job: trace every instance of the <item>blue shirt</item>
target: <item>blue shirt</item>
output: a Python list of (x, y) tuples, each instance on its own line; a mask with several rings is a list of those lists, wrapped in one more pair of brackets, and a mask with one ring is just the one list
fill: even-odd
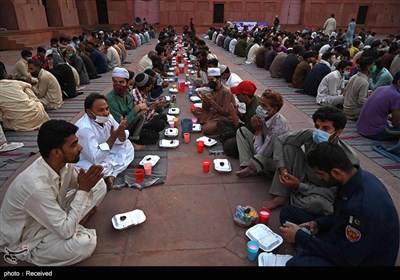
[(338, 190), (338, 194), (335, 202), (335, 209), (332, 215), (316, 219), (320, 235), (314, 237), (300, 230), (296, 234), (296, 243), (314, 255), (324, 258), (340, 266), (394, 266), (396, 261), (399, 245), (399, 220), (396, 209), (390, 196), (385, 187), (377, 177), (370, 173), (359, 168), (356, 174), (344, 185)]

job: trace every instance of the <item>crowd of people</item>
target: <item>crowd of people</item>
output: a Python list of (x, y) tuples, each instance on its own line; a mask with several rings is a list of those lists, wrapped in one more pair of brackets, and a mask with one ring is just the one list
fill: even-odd
[[(159, 133), (167, 126), (167, 117), (163, 110), (169, 106), (162, 93), (168, 86), (167, 74), (176, 56), (186, 56), (196, 69), (192, 79), (203, 105), (192, 112), (202, 126), (202, 134), (219, 139), (227, 156), (239, 160), (241, 169), (235, 173), (240, 178), (261, 174), (272, 178), (270, 193), (274, 198), (265, 202), (266, 208), (273, 209), (283, 205), (280, 215), (281, 225), (280, 232), (287, 241), (302, 246), (298, 253), (287, 265), (360, 265), (393, 266), (396, 261), (399, 243), (399, 220), (394, 204), (384, 185), (372, 174), (362, 169), (356, 152), (340, 138), (348, 120), (357, 117), (361, 120), (366, 106), (359, 109), (351, 106), (363, 98), (382, 105), (392, 101), (388, 108), (400, 112), (399, 89), (400, 72), (394, 75), (393, 85), (380, 85), (370, 97), (364, 91), (370, 88), (368, 76), (382, 52), (392, 50), (394, 64), (398, 58), (398, 41), (390, 42), (384, 47), (382, 41), (372, 40), (374, 47), (371, 57), (367, 47), (357, 62), (353, 60), (348, 49), (357, 44), (338, 33), (333, 37), (332, 20), (319, 32), (304, 31), (293, 34), (279, 29), (280, 23), (277, 17), (275, 27), (240, 31), (230, 23), (220, 29), (210, 28), (206, 37), (217, 45), (242, 57), (250, 64), (265, 68), (275, 77), (297, 86), (302, 93), (314, 95), (321, 106), (313, 115), (314, 128), (293, 131), (280, 111), (284, 104), (283, 95), (272, 89), (265, 89), (260, 97), (256, 96), (257, 87), (252, 80), (243, 80), (226, 65), (220, 64), (216, 55), (211, 52), (205, 41), (196, 36), (192, 18), (179, 37), (173, 26), (168, 26), (160, 33), (155, 48), (139, 60), (137, 73), (133, 73), (121, 66), (125, 52), (118, 52), (115, 46), (129, 41), (125, 33), (101, 34), (101, 39), (94, 34), (83, 49), (98, 53), (100, 45), (104, 47), (107, 70), (112, 69), (112, 90), (104, 96), (94, 92), (87, 96), (84, 103), (85, 114), (74, 124), (63, 121), (43, 119), (35, 128), (39, 127), (38, 144), (41, 156), (10, 185), (3, 202), (0, 215), (0, 247), (14, 251), (29, 247), (29, 253), (16, 256), (20, 259), (39, 265), (67, 265), (76, 263), (90, 256), (96, 245), (96, 233), (79, 224), (113, 187), (119, 176), (134, 159), (134, 151), (159, 141)], [(21, 63), (29, 69), (19, 77), (25, 82), (14, 80), (30, 90), (40, 81), (41, 77), (56, 65), (63, 65), (62, 73), (68, 73), (74, 67), (64, 61), (71, 62), (81, 42), (75, 41), (78, 46), (67, 46), (65, 52), (60, 54), (57, 44), (44, 53), (47, 60), (42, 63), (30, 59), (30, 53), (24, 53)], [(39, 102), (43, 96), (35, 98), (43, 112), (63, 104), (60, 98), (61, 103)], [(396, 129), (398, 115), (394, 113), (388, 127)], [(63, 82), (65, 88), (79, 85), (71, 80)], [(309, 235), (287, 221), (310, 229)], [(1, 82), (10, 80), (3, 69)], [(332, 97), (344, 94), (343, 103)], [(379, 101), (388, 95), (387, 101)]]

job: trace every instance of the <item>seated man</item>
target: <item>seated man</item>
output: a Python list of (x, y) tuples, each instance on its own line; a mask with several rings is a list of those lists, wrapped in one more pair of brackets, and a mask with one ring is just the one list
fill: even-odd
[(232, 94), (236, 96), (238, 100), (241, 104), (245, 104), (244, 114), (240, 112), (238, 107), (233, 104), (231, 106), (231, 115), (230, 119), (222, 119), (217, 122), (217, 126), (219, 138), (223, 144), (223, 149), (225, 154), (231, 157), (235, 158), (239, 158), (239, 153), (236, 138), (237, 129), (243, 125), (252, 133), (254, 133), (254, 129), (251, 125), (251, 118), (255, 115), (257, 107), (259, 103), (258, 99), (254, 95), (257, 89), (255, 84), (251, 81), (247, 80), (242, 82), (241, 82), (236, 86), (230, 88)]
[[(135, 141), (140, 139), (140, 135), (145, 121), (146, 120), (144, 116), (137, 113), (139, 110), (139, 106), (134, 104), (133, 96), (128, 93), (128, 88), (130, 81), (130, 75), (127, 69), (118, 67), (115, 67), (112, 73), (113, 90), (110, 91), (106, 96), (109, 107), (110, 112), (118, 123), (121, 119), (121, 117), (126, 120), (127, 124), (127, 129), (129, 132), (129, 136), (130, 140)], [(139, 150), (143, 149), (143, 147), (134, 143), (135, 150)]]
[(14, 252), (26, 250), (23, 254), (14, 255), (17, 259), (41, 266), (62, 266), (75, 264), (89, 257), (95, 249), (97, 236), (95, 229), (87, 229), (78, 223), (96, 206), (100, 204), (106, 193), (106, 186), (103, 179), (102, 166), (94, 165), (87, 171), (75, 169), (72, 163), (77, 162), (82, 149), (75, 134), (78, 129), (74, 124), (61, 120), (50, 120), (42, 125), (38, 134), (38, 145), (41, 156), (17, 176), (6, 192), (0, 211), (0, 249), (4, 252)]
[(203, 102), (202, 108), (194, 108), (193, 115), (198, 119), (198, 123), (202, 124), (202, 129), (204, 134), (210, 136), (218, 136), (217, 124), (218, 120), (227, 119), (230, 117), (231, 104), (235, 104), (234, 96), (233, 96), (228, 88), (222, 85), (221, 80), (220, 68), (208, 68), (208, 84), (212, 91), (213, 92), (207, 93), (198, 93), (198, 95)]
[(330, 106), (339, 107), (343, 106), (344, 99), (343, 92), (345, 84), (344, 79), (349, 76), (352, 65), (351, 61), (340, 61), (337, 66), (335, 71), (330, 73), (324, 77), (318, 87), (316, 101), (319, 104), (325, 106)]
[(50, 119), (39, 99), (36, 96), (32, 89), (32, 85), (22, 81), (6, 79), (6, 73), (1, 71), (0, 71), (0, 90), (1, 94), (0, 101), (0, 120), (3, 124), (4, 128), (20, 131), (29, 131), (37, 129), (45, 122)]
[[(56, 64), (56, 62), (51, 51), (47, 51), (46, 56), (48, 60), (49, 72), (55, 76), (58, 81), (60, 86), (63, 93), (63, 98), (73, 98), (77, 96), (76, 87), (77, 82), (74, 76), (74, 72), (72, 70), (70, 66), (65, 63), (60, 63)], [(78, 77), (79, 79), (79, 74)]]
[(315, 125), (315, 129), (304, 129), (282, 135), (277, 137), (274, 144), (274, 153), (273, 157), (277, 170), (274, 175), (269, 194), (276, 196), (275, 198), (265, 203), (265, 207), (272, 209), (284, 204), (289, 200), (291, 204), (304, 210), (309, 213), (316, 215), (330, 215), (333, 211), (333, 202), (335, 198), (335, 188), (328, 188), (326, 183), (317, 177), (312, 168), (307, 165), (306, 156), (318, 143), (329, 141), (338, 143), (345, 151), (353, 165), (359, 165), (359, 160), (355, 151), (347, 144), (339, 139), (340, 136), (347, 122), (346, 117), (342, 111), (334, 107), (321, 107), (313, 114), (312, 118)]
[(393, 80), (393, 76), (391, 74), (387, 69), (383, 67), (382, 62), (381, 60), (376, 60), (375, 63), (374, 67), (372, 68), (371, 75), (369, 79), (369, 89), (373, 91), (379, 87), (389, 85), (391, 84)]
[(282, 96), (278, 93), (267, 89), (262, 95), (259, 101), (259, 105), (256, 110), (256, 115), (252, 116), (251, 121), (251, 126), (255, 131), (254, 135), (247, 127), (242, 127), (238, 129), (236, 136), (239, 152), (239, 157), (240, 165), (243, 169), (235, 173), (237, 177), (245, 177), (255, 175), (262, 172), (272, 176), (276, 169), (272, 158), (274, 151), (274, 142), (276, 137), (291, 131), (290, 125), (287, 121), (279, 112), (284, 103)]
[(107, 100), (104, 96), (97, 93), (92, 93), (86, 97), (84, 107), (86, 114), (77, 121), (75, 125), (79, 128), (77, 135), (79, 139), (79, 143), (84, 147), (79, 162), (74, 166), (87, 170), (93, 165), (102, 165), (105, 180), (107, 185), (107, 189), (111, 189), (117, 176), (127, 168), (134, 158), (134, 149), (132, 144), (128, 139), (129, 133), (126, 129), (126, 121), (122, 116), (119, 124), (115, 120), (109, 111)]
[(372, 70), (374, 63), (373, 57), (367, 57), (365, 58), (360, 58), (359, 66), (360, 70), (357, 74), (351, 77), (343, 93), (344, 97), (344, 102), (343, 106), (344, 112), (348, 119), (355, 120), (357, 119), (362, 107), (366, 100), (368, 96), (368, 91), (369, 85), (368, 78), (369, 74)]
[(39, 63), (32, 60), (31, 59), (28, 63), (29, 70), (32, 76), (38, 79), (38, 82), (33, 88), (34, 91), (46, 110), (52, 110), (61, 108), (64, 104), (63, 99), (61, 88), (59, 83), (55, 76), (47, 70), (43, 69)]
[[(386, 188), (376, 176), (358, 167), (354, 166), (344, 150), (338, 145), (326, 142), (317, 145), (307, 156), (307, 162), (314, 170), (315, 174), (330, 186), (339, 186), (334, 213), (325, 217), (314, 217), (303, 210), (291, 205), (282, 209), (280, 218), (283, 225), (280, 229), (280, 233), (286, 241), (300, 245), (301, 249), (298, 254), (287, 262), (286, 266), (371, 266), (378, 267), (395, 265), (399, 246), (399, 218), (394, 204)], [(292, 222), (303, 227), (308, 227), (315, 238), (311, 238), (309, 234), (301, 230), (296, 226), (285, 222)]]
[(400, 87), (400, 72), (398, 72), (393, 79), (392, 85), (379, 87), (373, 93), (365, 102), (362, 109), (357, 122), (357, 131), (363, 136), (375, 140), (379, 140), (400, 139), (400, 93), (399, 95)]
[(13, 71), (13, 75), (14, 79), (23, 81), (32, 84), (34, 84), (38, 81), (32, 77), (28, 70), (28, 61), (32, 59), (32, 52), (28, 50), (24, 50), (22, 51), (21, 52), (21, 59), (16, 63)]

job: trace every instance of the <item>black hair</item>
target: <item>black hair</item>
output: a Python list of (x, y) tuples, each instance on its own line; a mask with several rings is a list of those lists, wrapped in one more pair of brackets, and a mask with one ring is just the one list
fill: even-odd
[(351, 162), (344, 151), (338, 144), (330, 142), (323, 142), (316, 145), (307, 155), (307, 161), (309, 166), (313, 168), (316, 167), (321, 170), (329, 173), (332, 169), (337, 168), (342, 170), (348, 174), (352, 170), (353, 166)]
[(27, 57), (32, 56), (32, 52), (29, 50), (22, 50), (21, 53), (21, 57)]
[(328, 106), (324, 106), (319, 108), (313, 113), (312, 118), (315, 124), (317, 120), (326, 121), (324, 120), (332, 121), (335, 129), (336, 130), (345, 128), (347, 121), (347, 119), (345, 113), (341, 110), (337, 108)]
[(37, 53), (46, 52), (46, 49), (42, 47), (38, 47), (37, 49)]
[(48, 158), (52, 150), (56, 148), (61, 148), (67, 138), (72, 135), (76, 133), (78, 129), (78, 127), (71, 123), (64, 120), (50, 120), (44, 123), (43, 123), (39, 130), (37, 140), (38, 147), (40, 153), (43, 158)]
[(31, 59), (30, 59), (26, 62), (29, 64), (33, 64), (35, 68), (37, 68), (41, 69), (42, 67), (42, 65), (38, 62)]
[(374, 58), (370, 56), (366, 57), (363, 57), (359, 59), (359, 65), (360, 69), (362, 72), (366, 70), (368, 66), (372, 65), (373, 63), (374, 65)]
[(129, 74), (129, 80), (132, 80), (134, 78), (135, 74), (133, 71), (129, 70), (127, 70)]
[(399, 71), (394, 75), (392, 83), (394, 85), (398, 84), (397, 83), (397, 82), (400, 78), (400, 71)]
[(107, 100), (105, 96), (98, 93), (90, 93), (85, 99), (84, 104), (84, 108), (85, 110), (93, 108), (92, 107), (94, 102), (98, 99), (104, 99), (107, 103)]
[(347, 66), (352, 66), (352, 65), (351, 61), (341, 60), (336, 67), (336, 70), (343, 69)]

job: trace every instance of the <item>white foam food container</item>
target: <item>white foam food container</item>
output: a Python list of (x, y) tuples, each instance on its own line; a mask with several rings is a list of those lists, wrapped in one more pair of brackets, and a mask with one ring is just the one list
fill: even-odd
[(201, 130), (201, 124), (192, 124), (192, 131), (195, 132), (200, 132)]
[(204, 141), (204, 145), (209, 147), (214, 145), (218, 142), (217, 141), (213, 139), (206, 136), (203, 136), (199, 138), (196, 141), (196, 142), (200, 141)]
[(195, 89), (195, 92), (211, 92), (212, 91), (211, 88), (207, 87), (199, 87)]
[(264, 224), (256, 224), (256, 225), (250, 228), (246, 231), (246, 235), (250, 240), (257, 241), (259, 244), (261, 249), (267, 252), (269, 252), (273, 250), (279, 246), (281, 243), (282, 245), (283, 240), (281, 236), (273, 232), (269, 227)]
[(178, 128), (166, 128), (164, 134), (165, 136), (170, 137), (174, 137), (178, 136), (179, 130), (178, 132)]
[(201, 102), (201, 101), (200, 97), (196, 96), (194, 96), (194, 95), (190, 97), (190, 100), (193, 102)]
[(114, 228), (118, 230), (122, 230), (130, 227), (138, 225), (142, 223), (146, 220), (146, 216), (142, 210), (137, 209), (132, 211), (120, 214), (115, 214), (117, 215), (113, 216), (111, 220)]
[(147, 163), (151, 163), (152, 166), (156, 165), (157, 163), (160, 159), (161, 158), (157, 155), (146, 155), (139, 163), (139, 164), (144, 166)]
[(231, 164), (230, 163), (228, 159), (214, 159), (213, 161), (215, 170), (219, 171), (220, 172), (231, 172), (232, 170)]
[(167, 75), (169, 76), (173, 76), (176, 75), (172, 72), (167, 72)]
[(175, 140), (161, 139), (159, 142), (159, 146), (165, 148), (175, 148), (179, 146), (179, 140)]
[(169, 96), (163, 96), (164, 99), (165, 97), (166, 102), (170, 102), (171, 101), (171, 97)]
[(178, 115), (180, 111), (180, 109), (178, 108), (171, 108), (168, 110), (168, 114), (173, 115)]
[(170, 88), (169, 91), (171, 93), (178, 93), (178, 89), (176, 88)]
[(173, 121), (174, 121), (175, 117), (171, 115), (168, 115), (167, 113), (167, 120), (168, 122)]
[(173, 67), (169, 67), (168, 71), (169, 70), (170, 71), (174, 71), (176, 69)]
[(202, 103), (194, 103), (193, 105), (198, 108), (202, 108)]
[(275, 254), (271, 253), (264, 252), (258, 255), (258, 266), (268, 266), (272, 267), (281, 266), (285, 266), (287, 261), (291, 259), (294, 256), (288, 255)]

